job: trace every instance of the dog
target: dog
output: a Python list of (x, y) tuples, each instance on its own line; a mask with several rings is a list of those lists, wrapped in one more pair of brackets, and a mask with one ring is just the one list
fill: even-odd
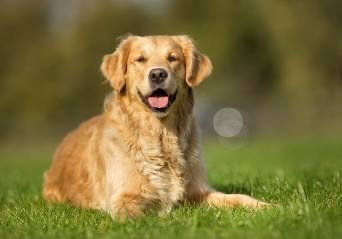
[(213, 189), (208, 184), (202, 159), (198, 129), (193, 112), (194, 102), (193, 90), (211, 73), (212, 67), (210, 59), (196, 49), (192, 40), (187, 36), (131, 36), (122, 40), (114, 53), (104, 56), (101, 66), (101, 71), (114, 90), (105, 100), (103, 113), (87, 121), (66, 136), (56, 151), (51, 167), (44, 175), (43, 195), (46, 200), (54, 202), (70, 202), (77, 207), (99, 209), (110, 213), (113, 218), (137, 218), (152, 210), (162, 215), (168, 212), (174, 207), (186, 202), (193, 204), (204, 204), (226, 208), (239, 206), (253, 208), (266, 207), (268, 204), (243, 194), (224, 194)]

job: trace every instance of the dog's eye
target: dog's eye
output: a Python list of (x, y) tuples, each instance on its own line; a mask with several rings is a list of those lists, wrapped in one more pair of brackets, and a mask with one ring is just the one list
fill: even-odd
[(170, 57), (169, 55), (167, 59), (169, 62), (173, 62), (177, 61), (177, 58), (175, 56), (170, 55)]
[(146, 61), (145, 57), (143, 56), (138, 56), (140, 57), (136, 58), (135, 62), (136, 61), (141, 63)]

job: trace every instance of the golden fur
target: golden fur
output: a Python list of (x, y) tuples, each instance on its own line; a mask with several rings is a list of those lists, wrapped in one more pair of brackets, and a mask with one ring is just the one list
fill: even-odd
[[(174, 206), (187, 201), (191, 203), (205, 203), (220, 207), (232, 207), (240, 205), (253, 208), (262, 207), (265, 203), (241, 194), (223, 194), (212, 189), (207, 182), (199, 145), (199, 136), (193, 113), (193, 88), (210, 74), (212, 67), (209, 58), (196, 50), (190, 38), (186, 36), (150, 36), (146, 37), (130, 36), (122, 41), (114, 53), (104, 57), (101, 69), (115, 91), (106, 98), (103, 113), (87, 121), (67, 135), (55, 153), (52, 165), (46, 173), (43, 193), (46, 200), (57, 202), (68, 201), (79, 207), (92, 208), (108, 211), (114, 218), (135, 218), (152, 209), (162, 213), (168, 212)], [(148, 71), (155, 67), (161, 67), (169, 72), (170, 76), (165, 83), (165, 91), (171, 94), (178, 92), (174, 102), (166, 112), (154, 112), (146, 106), (139, 97), (137, 90), (144, 96), (150, 94), (152, 90), (147, 78)]]

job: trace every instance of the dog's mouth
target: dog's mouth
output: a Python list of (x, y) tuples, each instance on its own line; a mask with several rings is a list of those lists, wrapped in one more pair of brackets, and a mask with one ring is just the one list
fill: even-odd
[(157, 112), (165, 112), (172, 104), (175, 100), (177, 95), (177, 91), (173, 94), (169, 94), (164, 90), (160, 88), (154, 91), (153, 91), (151, 95), (147, 96), (143, 96), (141, 92), (138, 89), (138, 94), (143, 103), (149, 107), (152, 111)]

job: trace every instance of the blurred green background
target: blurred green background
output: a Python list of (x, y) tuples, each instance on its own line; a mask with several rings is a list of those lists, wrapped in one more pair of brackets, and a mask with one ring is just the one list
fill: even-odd
[(198, 106), (197, 111), (205, 133), (215, 135), (212, 125), (213, 114), (222, 107), (232, 107), (241, 111), (245, 121), (243, 133), (247, 135), (304, 135), (320, 133), (339, 134), (342, 130), (342, 10), (342, 0), (269, 1), (265, 0), (134, 0), (104, 0), (100, 1), (80, 0), (71, 1), (67, 0), (0, 0), (0, 141), (7, 144), (10, 140), (28, 142), (42, 139), (46, 142), (53, 141), (85, 119), (101, 112), (103, 99), (110, 90), (99, 70), (102, 56), (113, 51), (118, 43), (117, 38), (127, 33), (142, 35), (169, 34), (186, 34), (195, 39), (197, 47), (211, 58), (215, 72), (197, 90)]
[[(342, 206), (342, 150), (342, 0), (336, 0), (100, 0), (0, 0), (0, 238), (85, 238), (229, 238), (341, 238)], [(50, 205), (45, 203), (41, 195), (43, 175), (51, 161), (54, 149), (65, 133), (76, 127), (82, 121), (101, 112), (104, 98), (111, 89), (102, 76), (99, 69), (103, 55), (114, 51), (119, 37), (128, 33), (143, 35), (168, 34), (187, 34), (194, 39), (199, 50), (210, 57), (214, 66), (213, 74), (196, 89), (196, 114), (204, 134), (204, 153), (210, 182), (216, 188), (227, 193), (245, 193), (278, 206), (272, 210), (253, 212), (242, 210), (226, 210), (179, 207), (164, 218), (150, 216), (138, 222), (114, 223), (109, 216), (96, 212), (75, 209), (67, 205)]]

